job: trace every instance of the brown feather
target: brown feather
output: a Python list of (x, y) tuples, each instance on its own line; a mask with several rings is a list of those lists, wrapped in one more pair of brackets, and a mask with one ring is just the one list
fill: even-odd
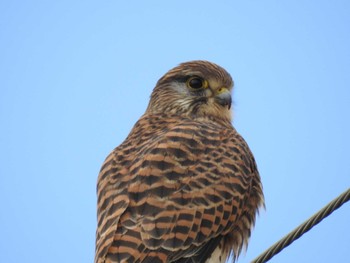
[[(243, 246), (247, 245), (258, 208), (263, 205), (263, 195), (260, 179), (253, 156), (244, 140), (231, 125), (229, 109), (215, 104), (214, 100), (196, 106), (200, 108), (193, 112), (194, 102), (200, 95), (192, 91), (186, 93), (185, 85), (180, 80), (187, 76), (194, 75), (207, 79), (214, 95), (217, 88), (224, 86), (231, 90), (233, 83), (231, 78), (225, 70), (211, 62), (197, 61), (182, 64), (170, 71), (159, 80), (152, 94), (150, 103), (146, 112), (135, 125), (126, 140), (109, 155), (102, 167), (98, 180), (98, 225), (96, 237), (96, 263), (109, 262), (188, 262), (203, 262), (209, 258), (214, 250), (221, 249), (224, 260), (231, 253), (237, 258)], [(183, 103), (179, 109), (179, 103)]]

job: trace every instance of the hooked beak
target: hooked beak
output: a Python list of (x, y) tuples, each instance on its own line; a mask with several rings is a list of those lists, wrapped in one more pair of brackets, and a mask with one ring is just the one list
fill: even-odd
[(227, 106), (229, 110), (231, 108), (232, 100), (231, 94), (229, 90), (227, 88), (221, 87), (223, 88), (218, 89), (216, 93), (218, 94), (215, 97), (216, 102), (222, 106)]

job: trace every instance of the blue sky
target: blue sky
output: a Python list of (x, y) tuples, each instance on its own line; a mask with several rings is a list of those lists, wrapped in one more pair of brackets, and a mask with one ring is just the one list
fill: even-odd
[[(0, 262), (93, 262), (96, 219), (96, 201), (95, 188), (98, 171), (106, 155), (124, 140), (133, 125), (146, 108), (150, 94), (157, 80), (169, 69), (184, 61), (202, 59), (218, 63), (229, 71), (235, 80), (234, 101), (234, 125), (247, 141), (255, 155), (263, 181), (267, 208), (259, 216), (247, 253), (243, 253), (238, 262), (249, 262), (267, 248), (350, 186), (350, 15), (350, 1), (215, 1), (124, 1), (0, 1), (0, 145), (0, 175), (1, 223)], [(350, 205), (346, 204), (319, 225), (269, 262), (343, 262), (347, 259), (350, 241)]]

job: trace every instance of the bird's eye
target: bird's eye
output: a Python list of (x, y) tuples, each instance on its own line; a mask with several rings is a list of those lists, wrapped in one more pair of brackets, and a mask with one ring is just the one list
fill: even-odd
[(197, 77), (192, 77), (190, 78), (189, 78), (187, 82), (187, 86), (193, 89), (197, 89), (206, 88), (207, 86), (207, 82), (201, 78)]

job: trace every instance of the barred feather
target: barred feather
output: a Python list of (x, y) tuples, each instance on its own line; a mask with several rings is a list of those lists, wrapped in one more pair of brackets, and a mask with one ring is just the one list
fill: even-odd
[(150, 104), (146, 112), (135, 125), (126, 140), (107, 157), (100, 171), (97, 188), (98, 200), (98, 224), (96, 236), (96, 250), (95, 263), (122, 262), (224, 262), (232, 252), (235, 259), (248, 242), (258, 208), (263, 205), (263, 195), (260, 179), (254, 158), (247, 144), (231, 125), (229, 109), (208, 98), (200, 102), (177, 108), (178, 102), (183, 99), (194, 101), (200, 96), (208, 96), (208, 94), (186, 91), (186, 84), (180, 80), (195, 75), (206, 79), (210, 83), (211, 95), (215, 96), (215, 90), (222, 86), (232, 89), (232, 79), (225, 70), (214, 64), (203, 61), (197, 61), (182, 64), (160, 79), (151, 97)]

